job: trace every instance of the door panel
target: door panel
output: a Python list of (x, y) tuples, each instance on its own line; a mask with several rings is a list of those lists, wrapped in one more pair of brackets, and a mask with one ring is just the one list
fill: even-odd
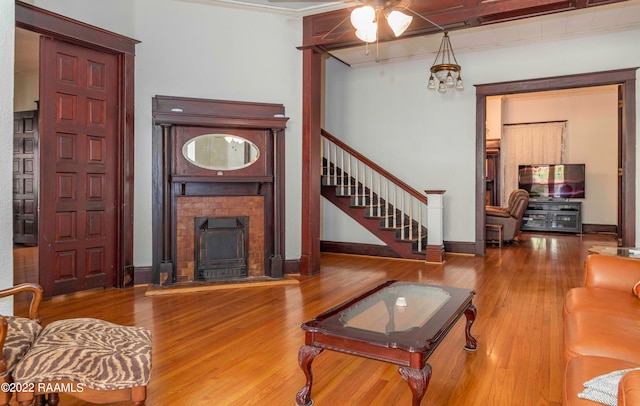
[(13, 189), (14, 243), (37, 245), (38, 241), (37, 226), (37, 217), (38, 195), (37, 185), (38, 175), (38, 116), (37, 111), (14, 112), (14, 145), (13, 178)]
[(48, 296), (105, 286), (111, 286), (115, 284), (117, 204), (116, 199), (118, 160), (117, 143), (118, 101), (118, 56), (43, 37), (41, 45), (41, 195), (40, 282)]

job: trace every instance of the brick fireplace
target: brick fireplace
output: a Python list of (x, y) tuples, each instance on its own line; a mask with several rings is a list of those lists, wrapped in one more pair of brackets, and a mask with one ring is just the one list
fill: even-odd
[(194, 219), (202, 217), (221, 218), (243, 216), (249, 217), (248, 242), (248, 277), (265, 276), (264, 235), (265, 222), (264, 217), (264, 196), (206, 196), (200, 197), (186, 196), (177, 198), (176, 235), (177, 256), (176, 265), (178, 282), (196, 281), (195, 272), (195, 236)]

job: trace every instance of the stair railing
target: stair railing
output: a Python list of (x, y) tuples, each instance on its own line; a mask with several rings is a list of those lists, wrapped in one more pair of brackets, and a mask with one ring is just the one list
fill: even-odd
[[(428, 201), (427, 197), (343, 142), (326, 131), (322, 130), (321, 147), (323, 161), (327, 162), (321, 169), (321, 174), (329, 179), (331, 184), (337, 187), (339, 192), (344, 195), (351, 195), (359, 205), (366, 206), (370, 217), (384, 217), (384, 228), (401, 229), (401, 239), (417, 239), (417, 252), (424, 252), (427, 247), (423, 244), (425, 224), (428, 219)], [(391, 209), (393, 215), (388, 215)]]

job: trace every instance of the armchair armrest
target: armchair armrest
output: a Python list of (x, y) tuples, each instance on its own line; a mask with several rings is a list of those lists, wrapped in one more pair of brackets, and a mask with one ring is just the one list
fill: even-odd
[(39, 306), (42, 300), (43, 294), (43, 290), (41, 286), (37, 284), (29, 283), (23, 283), (6, 289), (0, 290), (0, 298), (15, 295), (22, 292), (32, 292), (32, 297), (29, 310), (29, 318), (40, 323), (39, 314)]
[(7, 375), (7, 363), (4, 357), (3, 352), (5, 342), (7, 334), (8, 328), (8, 324), (5, 318), (0, 315), (0, 380), (4, 380)]
[(640, 404), (640, 370), (634, 370), (623, 375), (618, 386), (618, 406), (628, 406)]
[(631, 293), (633, 287), (640, 279), (640, 260), (613, 256), (593, 254), (588, 256), (585, 262), (585, 287), (592, 287), (616, 290)]
[(500, 208), (495, 208), (492, 206), (487, 206), (485, 211), (486, 215), (487, 216), (498, 217), (507, 218), (512, 217), (510, 213), (504, 209)]

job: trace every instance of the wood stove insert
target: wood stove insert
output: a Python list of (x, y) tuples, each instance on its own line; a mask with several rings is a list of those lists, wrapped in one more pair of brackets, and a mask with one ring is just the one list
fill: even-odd
[(248, 230), (249, 216), (239, 217), (219, 217), (215, 218), (201, 217), (195, 218), (195, 280), (211, 281), (244, 278), (248, 277)]

